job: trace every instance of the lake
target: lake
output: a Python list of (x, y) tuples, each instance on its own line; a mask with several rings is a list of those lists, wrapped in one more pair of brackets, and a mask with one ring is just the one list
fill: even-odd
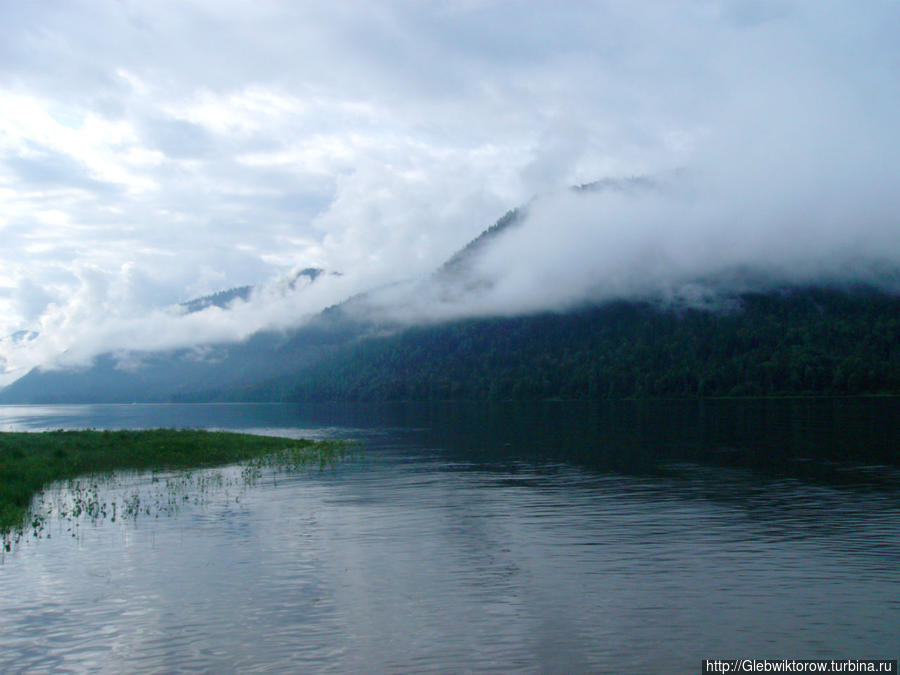
[(698, 672), (703, 658), (898, 658), (900, 625), (900, 400), (887, 398), (525, 404), (0, 406), (0, 430), (178, 427), (221, 428), (296, 437), (360, 439), (358, 455), (333, 467), (242, 480), (239, 468), (193, 472), (187, 488), (168, 488), (175, 475), (121, 474), (97, 487), (103, 501), (142, 495), (141, 509), (117, 517), (61, 517), (59, 504), (71, 503), (74, 486), (56, 485), (45, 498), (56, 507), (37, 536), (28, 535), (0, 559), (0, 672), (70, 671), (351, 672)]

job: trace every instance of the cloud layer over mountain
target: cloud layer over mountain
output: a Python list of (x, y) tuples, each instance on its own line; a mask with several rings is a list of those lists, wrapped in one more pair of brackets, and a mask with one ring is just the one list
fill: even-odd
[[(35, 329), (41, 336), (26, 343), (0, 342), (9, 377), (65, 351), (75, 361), (103, 349), (180, 347), (197, 341), (235, 339), (261, 327), (287, 325), (357, 292), (401, 280), (422, 278), (509, 208), (532, 200), (527, 221), (478, 260), (476, 271), (492, 285), (473, 299), (434, 308), (432, 295), (419, 296), (413, 316), (525, 311), (598, 297), (684, 291), (687, 281), (746, 265), (797, 279), (867, 276), (874, 266), (897, 266), (900, 90), (900, 4), (892, 0), (867, 2), (751, 0), (540, 5), (487, 0), (416, 2), (112, 2), (63, 3), (5, 3), (0, 41), (0, 336)], [(342, 271), (299, 293), (270, 292), (232, 313), (215, 310), (184, 316), (166, 308), (194, 296), (248, 283), (272, 289), (293, 270), (309, 266)], [(573, 194), (564, 188), (604, 177), (650, 176), (657, 184), (651, 190)]]

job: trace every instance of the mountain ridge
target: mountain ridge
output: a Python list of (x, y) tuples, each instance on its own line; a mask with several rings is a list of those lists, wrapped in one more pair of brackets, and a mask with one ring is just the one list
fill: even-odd
[[(900, 354), (892, 345), (900, 345), (900, 297), (867, 285), (785, 284), (751, 269), (735, 269), (699, 283), (705, 297), (580, 303), (564, 311), (535, 311), (511, 317), (454, 318), (418, 324), (375, 311), (372, 292), (361, 293), (326, 309), (302, 325), (288, 330), (257, 332), (242, 342), (213, 344), (161, 352), (113, 352), (99, 356), (92, 366), (77, 372), (36, 369), (0, 391), (0, 402), (32, 403), (154, 401), (265, 400), (492, 398), (627, 396), (691, 396), (877, 393), (900, 393)], [(472, 273), (475, 259), (501, 238), (528, 221), (528, 205), (509, 211), (442, 263), (425, 282), (441, 296), (465, 297), (490, 283)], [(254, 287), (239, 287), (182, 303), (188, 312), (252, 301)], [(576, 192), (654, 190), (657, 182), (643, 178), (599, 181), (572, 188)], [(309, 267), (295, 274), (289, 285), (305, 277), (311, 284), (325, 271)]]

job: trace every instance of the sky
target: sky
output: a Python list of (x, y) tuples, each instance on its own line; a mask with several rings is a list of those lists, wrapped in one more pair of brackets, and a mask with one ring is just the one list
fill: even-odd
[[(565, 305), (587, 295), (598, 298), (684, 291), (683, 283), (733, 266), (756, 265), (804, 279), (900, 264), (900, 130), (900, 5), (899, 1), (661, 0), (551, 3), (495, 0), (373, 1), (67, 0), (28, 3), (0, 0), (0, 386), (53, 359), (81, 360), (113, 348), (155, 349), (243, 337), (260, 328), (291, 326), (316, 311), (366, 289), (423, 278), (513, 206), (531, 203), (528, 222), (477, 264), (494, 289), (488, 295), (436, 311), (428, 294), (419, 294), (417, 314), (433, 316), (508, 313)], [(194, 297), (247, 283), (260, 287), (256, 302), (230, 313), (214, 309), (186, 317), (172, 307)], [(654, 190), (573, 195), (566, 187), (600, 179), (650, 176)], [(312, 266), (338, 273), (294, 293), (283, 282), (296, 270)], [(32, 341), (7, 336), (34, 330)]]

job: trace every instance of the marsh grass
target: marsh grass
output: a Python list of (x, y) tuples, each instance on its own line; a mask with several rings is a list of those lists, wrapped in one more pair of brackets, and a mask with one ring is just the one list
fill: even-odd
[[(0, 535), (5, 549), (26, 530), (41, 532), (49, 512), (70, 520), (133, 517), (143, 513), (172, 513), (183, 502), (200, 500), (213, 487), (229, 487), (228, 480), (220, 473), (196, 470), (241, 463), (240, 483), (246, 486), (261, 478), (264, 469), (279, 472), (294, 472), (304, 468), (332, 466), (348, 454), (352, 445), (341, 441), (314, 441), (211, 431), (156, 429), (135, 431), (59, 431), (32, 433), (0, 433)], [(114, 472), (153, 472), (149, 482), (159, 484), (151, 499), (136, 492), (114, 501), (102, 498), (101, 486), (110, 487), (115, 481)], [(50, 484), (62, 484), (66, 488), (51, 500), (43, 491)]]

